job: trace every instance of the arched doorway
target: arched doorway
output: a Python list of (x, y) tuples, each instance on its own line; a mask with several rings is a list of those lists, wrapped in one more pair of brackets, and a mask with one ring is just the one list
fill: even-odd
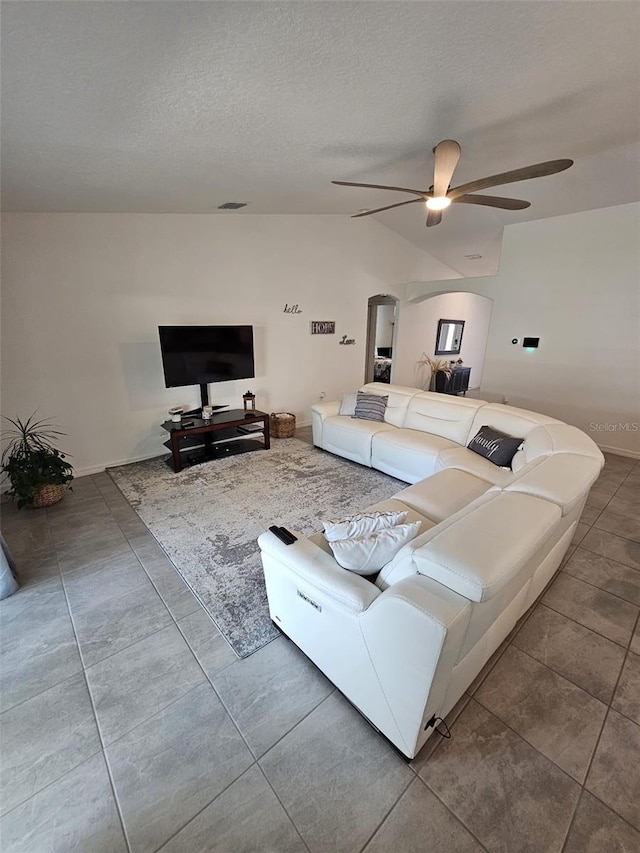
[(379, 294), (369, 298), (368, 303), (368, 316), (365, 367), (365, 382), (379, 381), (388, 383), (392, 381), (394, 349), (396, 341), (397, 298), (387, 294)]
[[(398, 308), (397, 327), (394, 360), (394, 383), (428, 389), (431, 372), (421, 362), (421, 355), (452, 361), (462, 360), (464, 368), (471, 368), (469, 384), (470, 395), (475, 397), (482, 383), (485, 353), (490, 323), (493, 299), (467, 291), (452, 291), (445, 293), (434, 293), (414, 302), (403, 302)], [(438, 325), (443, 320), (464, 322), (464, 330), (460, 351), (453, 355), (438, 355)]]

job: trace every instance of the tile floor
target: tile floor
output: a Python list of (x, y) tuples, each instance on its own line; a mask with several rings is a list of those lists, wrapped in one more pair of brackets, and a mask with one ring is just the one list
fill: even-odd
[(22, 569), (22, 590), (0, 604), (3, 643), (0, 664), (2, 707), (1, 849), (6, 853), (151, 851), (297, 853), (504, 851), (508, 853), (608, 853), (640, 849), (640, 464), (612, 455), (592, 493), (563, 568), (537, 606), (493, 658), (449, 717), (452, 739), (432, 738), (416, 761), (408, 765), (380, 738), (289, 641), (281, 637), (243, 662), (235, 656), (106, 473), (79, 479), (63, 502), (45, 511), (20, 511), (3, 504), (3, 531)]

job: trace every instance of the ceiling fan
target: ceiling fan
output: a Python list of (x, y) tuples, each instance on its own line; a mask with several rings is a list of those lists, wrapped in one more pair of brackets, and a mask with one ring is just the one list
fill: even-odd
[(417, 198), (354, 214), (353, 218), (370, 215), (386, 210), (413, 203), (422, 202), (426, 204), (427, 212), (426, 227), (438, 225), (442, 218), (442, 212), (453, 203), (461, 203), (481, 205), (509, 210), (520, 210), (530, 207), (530, 202), (517, 199), (483, 195), (473, 195), (476, 191), (503, 184), (532, 179), (557, 173), (567, 169), (574, 163), (572, 159), (562, 159), (544, 162), (479, 179), (450, 189), (450, 184), (461, 153), (461, 146), (455, 140), (443, 140), (433, 149), (434, 157), (434, 174), (433, 185), (427, 190), (422, 190), (400, 187), (342, 181), (331, 181), (338, 185), (389, 190), (414, 194)]

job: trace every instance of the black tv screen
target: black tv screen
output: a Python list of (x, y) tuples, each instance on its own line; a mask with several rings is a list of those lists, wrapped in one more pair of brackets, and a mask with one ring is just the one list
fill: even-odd
[(253, 327), (249, 325), (237, 326), (159, 326), (159, 334), (166, 387), (196, 385), (251, 378), (255, 376), (253, 338)]

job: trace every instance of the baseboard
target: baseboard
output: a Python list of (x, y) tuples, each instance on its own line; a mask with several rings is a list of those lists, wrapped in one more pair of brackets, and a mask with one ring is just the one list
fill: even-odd
[(640, 459), (640, 451), (637, 451), (610, 446), (598, 444), (599, 449), (604, 452), (607, 452), (612, 454), (634, 459)]
[[(97, 465), (74, 469), (74, 477), (87, 476), (103, 472), (108, 468), (131, 464), (167, 455), (166, 451), (163, 453), (156, 453), (123, 459), (108, 462)], [(297, 422), (297, 427), (308, 427), (312, 425), (311, 420)]]
[(103, 472), (108, 468), (130, 464), (156, 458), (167, 455), (167, 453), (157, 453), (107, 462), (97, 465), (80, 468), (74, 468), (74, 477), (87, 476)]

